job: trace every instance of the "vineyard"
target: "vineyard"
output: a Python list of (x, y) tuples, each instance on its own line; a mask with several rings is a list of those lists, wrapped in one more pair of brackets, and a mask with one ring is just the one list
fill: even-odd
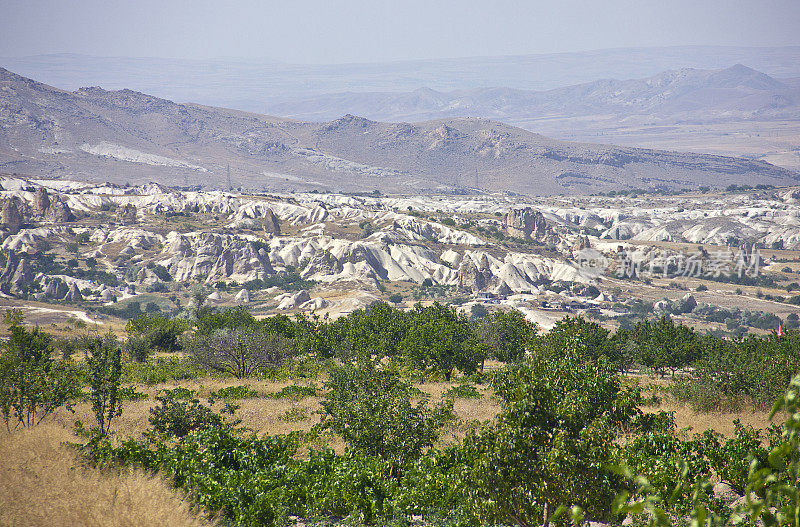
[[(404, 311), (380, 302), (336, 320), (278, 315), (257, 320), (244, 309), (198, 309), (193, 318), (175, 319), (145, 314), (127, 323), (125, 339), (110, 334), (64, 339), (25, 325), (20, 313), (10, 309), (4, 318), (10, 335), (0, 354), (0, 408), (5, 430), (0, 437), (0, 456), (10, 461), (0, 471), (0, 523), (36, 518), (52, 477), (31, 477), (26, 458), (47, 442), (36, 438), (37, 431), (62, 438), (46, 447), (72, 463), (70, 484), (103, 481), (117, 489), (125, 478), (152, 478), (163, 510), (172, 498), (184, 524), (254, 525), (561, 525), (600, 522), (615, 525), (796, 525), (799, 520), (800, 418), (800, 333), (724, 339), (675, 323), (667, 316), (613, 332), (582, 318), (565, 318), (546, 333), (514, 311), (467, 317), (440, 303)], [(114, 507), (127, 506), (132, 518), (148, 517), (150, 505), (132, 498), (118, 506), (114, 490)], [(724, 432), (702, 424), (722, 415), (739, 416)], [(17, 489), (23, 482), (43, 488), (24, 497)], [(105, 507), (88, 495), (84, 507)], [(21, 444), (39, 445), (23, 456)]]

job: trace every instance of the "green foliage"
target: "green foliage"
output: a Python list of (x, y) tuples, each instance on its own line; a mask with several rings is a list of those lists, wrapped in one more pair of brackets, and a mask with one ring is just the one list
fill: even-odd
[(160, 391), (160, 394), (167, 399), (172, 400), (188, 400), (193, 399), (197, 395), (195, 391), (184, 387), (179, 386), (173, 389), (165, 389)]
[(242, 287), (248, 290), (258, 290), (267, 289), (273, 287), (278, 287), (287, 291), (294, 291), (307, 290), (313, 288), (316, 282), (312, 280), (305, 280), (297, 272), (288, 272), (269, 276), (262, 279), (256, 279), (243, 283)]
[(727, 340), (711, 336), (704, 336), (698, 344), (700, 355), (693, 370), (687, 375), (674, 382), (674, 393), (678, 399), (686, 401), (699, 410), (735, 409), (747, 400), (759, 408), (766, 408), (784, 392), (791, 379), (800, 369), (800, 356), (796, 351), (800, 345), (800, 334), (792, 330), (784, 336), (769, 335), (764, 337), (754, 336), (736, 340)]
[(581, 317), (565, 317), (556, 323), (554, 327), (537, 341), (535, 347), (535, 354), (550, 359), (558, 359), (566, 356), (577, 362), (594, 361), (604, 357), (614, 364), (619, 364), (621, 357), (620, 351), (615, 341), (609, 338), (609, 332), (596, 323), (588, 321)]
[(455, 398), (479, 398), (483, 396), (481, 394), (474, 385), (463, 384), (461, 385), (453, 386), (445, 392), (443, 396), (446, 398), (454, 399)]
[[(149, 421), (154, 431), (158, 433), (181, 438), (193, 431), (223, 427), (234, 423), (228, 423), (223, 415), (215, 413), (212, 409), (201, 404), (198, 399), (184, 400), (178, 400), (168, 391), (155, 396), (161, 406), (151, 408)], [(227, 403), (222, 412), (232, 415), (235, 411), (236, 407)]]
[(2, 354), (0, 354), (0, 412), (8, 430), (35, 425), (58, 408), (65, 404), (71, 410), (70, 401), (79, 395), (77, 368), (69, 361), (54, 360), (51, 356), (52, 348), (52, 339), (37, 328), (29, 331), (23, 327), (15, 325), (10, 328), (11, 335), (8, 340), (2, 344)]
[(709, 430), (697, 438), (713, 469), (723, 480), (727, 482), (738, 492), (743, 494), (747, 485), (751, 463), (755, 461), (763, 465), (767, 463), (768, 450), (762, 447), (762, 441), (761, 432), (750, 427), (742, 425), (737, 418), (734, 422), (735, 434), (733, 438), (722, 443), (722, 435)]
[(108, 433), (112, 420), (122, 414), (122, 400), (119, 392), (122, 369), (121, 350), (115, 338), (109, 334), (105, 339), (93, 339), (88, 347), (90, 354), (87, 358), (87, 363), (89, 368), (91, 393), (90, 397), (93, 411), (98, 422), (98, 427), (102, 433)]
[(473, 491), (470, 500), (485, 522), (533, 525), (541, 518), (541, 525), (547, 525), (551, 517), (560, 506), (580, 505), (593, 519), (601, 520), (610, 517), (613, 498), (622, 485), (622, 480), (607, 468), (615, 458), (614, 439), (617, 433), (637, 412), (638, 393), (622, 388), (614, 367), (607, 359), (602, 358), (589, 362), (550, 359), (534, 356), (522, 365), (511, 367), (503, 374), (495, 377), (494, 386), (503, 406), (497, 422), (467, 437), (465, 446), (476, 451), (476, 460), (472, 467)]
[(184, 320), (175, 318), (170, 318), (160, 315), (141, 315), (134, 319), (129, 321), (126, 326), (126, 331), (130, 336), (143, 339), (147, 342), (149, 348), (167, 352), (174, 352), (181, 349), (179, 338), (188, 328), (188, 324)]
[(216, 399), (240, 399), (257, 398), (261, 396), (257, 391), (252, 389), (249, 385), (238, 385), (236, 386), (231, 386), (223, 388), (215, 392), (211, 392), (211, 396)]
[(10, 326), (20, 326), (24, 321), (24, 316), (22, 310), (17, 308), (9, 308), (5, 310), (3, 321), (4, 324)]
[(308, 397), (316, 396), (317, 392), (317, 388), (313, 386), (290, 385), (283, 388), (271, 396), (275, 398), (285, 398), (299, 400)]
[(210, 313), (198, 320), (196, 334), (204, 336), (210, 336), (215, 331), (221, 329), (238, 329), (251, 328), (257, 325), (256, 319), (242, 307), (238, 307), (217, 312)]
[(143, 384), (152, 385), (174, 381), (193, 379), (197, 378), (202, 372), (196, 368), (195, 364), (190, 359), (181, 359), (174, 357), (164, 358), (160, 357), (143, 364), (129, 363), (123, 363), (122, 382), (130, 384)]
[(635, 438), (625, 449), (624, 461), (633, 472), (646, 478), (651, 486), (651, 496), (663, 503), (668, 503), (681, 512), (687, 512), (693, 498), (692, 486), (710, 477), (711, 473), (711, 466), (696, 443), (691, 441), (682, 441), (672, 433), (650, 432)]
[(120, 387), (118, 391), (118, 396), (120, 400), (136, 401), (139, 400), (147, 399), (148, 395), (144, 393), (139, 392), (132, 386), (127, 386), (123, 387)]
[(307, 409), (295, 406), (292, 407), (278, 417), (279, 420), (285, 422), (296, 422), (304, 420), (308, 418), (309, 414)]
[(393, 371), (376, 369), (370, 364), (356, 366), (347, 365), (333, 370), (327, 386), (329, 391), (322, 403), (320, 428), (330, 430), (341, 436), (351, 449), (364, 455), (378, 457), (387, 461), (396, 471), (410, 460), (418, 458), (424, 450), (432, 446), (438, 438), (438, 430), (452, 415), (452, 401), (444, 403), (430, 410), (425, 397), (414, 406), (411, 401), (411, 386), (400, 379), (399, 374)]
[(534, 342), (538, 329), (537, 325), (528, 321), (521, 312), (514, 310), (510, 311), (498, 311), (488, 317), (483, 318), (478, 325), (478, 333), (488, 350), (488, 354), (493, 358), (506, 363), (519, 361), (524, 358), (526, 351)]
[(662, 374), (669, 368), (673, 373), (677, 370), (693, 363), (700, 355), (701, 348), (699, 335), (690, 328), (681, 324), (676, 325), (668, 316), (664, 315), (655, 323), (645, 320), (636, 324), (629, 334), (631, 342), (634, 346), (634, 352), (637, 362)]
[(431, 369), (441, 373), (448, 382), (455, 368), (465, 374), (475, 373), (485, 356), (485, 352), (468, 320), (453, 309), (436, 302), (427, 308), (418, 304), (408, 314), (410, 321), (408, 332), (401, 343), (404, 361), (415, 369)]
[[(711, 483), (706, 479), (694, 481), (684, 477), (670, 494), (661, 494), (648, 478), (625, 467), (622, 472), (633, 483), (634, 491), (640, 498), (632, 501), (627, 491), (618, 494), (616, 512), (621, 515), (645, 514), (651, 527), (668, 527), (673, 525), (671, 513), (678, 498), (688, 496), (688, 520), (694, 526), (723, 527), (746, 524), (786, 527), (800, 525), (800, 395), (800, 375), (793, 378), (787, 392), (774, 404), (772, 416), (782, 411), (788, 414), (780, 437), (773, 433), (768, 453), (761, 447), (758, 433), (737, 425), (737, 435), (723, 446), (712, 433), (696, 440), (717, 466), (742, 488), (746, 498), (732, 509), (717, 506), (709, 497), (711, 493)], [(680, 462), (679, 467), (684, 476), (691, 471), (686, 463)], [(748, 467), (745, 478), (743, 460)]]

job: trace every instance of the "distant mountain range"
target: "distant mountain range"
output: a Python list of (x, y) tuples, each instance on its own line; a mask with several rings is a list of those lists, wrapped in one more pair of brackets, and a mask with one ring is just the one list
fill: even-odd
[(547, 90), (610, 78), (629, 79), (649, 77), (665, 71), (686, 68), (716, 70), (740, 63), (777, 78), (800, 78), (800, 47), (750, 47), (682, 46), (675, 47), (626, 48), (567, 53), (406, 61), (382, 63), (314, 65), (235, 59), (199, 60), (105, 57), (65, 54), (0, 58), (0, 65), (26, 76), (61, 88), (73, 90), (83, 86), (98, 86), (112, 90), (128, 88), (180, 102), (193, 102), (266, 114), (266, 105), (285, 98), (300, 98), (338, 92), (411, 92), (422, 87), (445, 92), (478, 88), (502, 87), (520, 90)]
[[(70, 93), (0, 69), (0, 172), (134, 183), (154, 181), (169, 185), (204, 185), (211, 188), (227, 188), (227, 169), (229, 165), (233, 186), (270, 190), (310, 189), (415, 193), (432, 192), (504, 191), (531, 194), (585, 193), (625, 188), (724, 186), (731, 184), (798, 184), (799, 174), (759, 161), (730, 157), (564, 142), (491, 120), (475, 118), (451, 118), (415, 123), (382, 123), (350, 115), (324, 123), (305, 122), (192, 104), (180, 104), (130, 90), (112, 91), (87, 87)], [(719, 86), (739, 85), (724, 73), (703, 75)], [(737, 67), (733, 75), (746, 71), (751, 86), (773, 81)]]
[(800, 116), (800, 79), (781, 81), (743, 65), (738, 64), (722, 70), (706, 70), (684, 69), (665, 72), (648, 78), (632, 80), (603, 80), (545, 91), (530, 91), (505, 88), (481, 88), (443, 92), (423, 88), (408, 92), (352, 92), (291, 99), (266, 106), (267, 113), (300, 119), (324, 121), (349, 113), (377, 120), (410, 121), (462, 116), (491, 118), (514, 124), (535, 126), (538, 120), (594, 116), (595, 120), (646, 118), (653, 124), (726, 122), (750, 119), (768, 120), (781, 119), (797, 120)]

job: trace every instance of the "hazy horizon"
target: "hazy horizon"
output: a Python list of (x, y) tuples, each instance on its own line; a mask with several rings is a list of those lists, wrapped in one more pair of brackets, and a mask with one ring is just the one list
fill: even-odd
[(280, 62), (286, 64), (352, 64), (482, 57), (557, 54), (627, 48), (699, 46), (783, 47), (800, 45), (800, 3), (789, 0), (762, 2), (734, 2), (715, 0), (701, 3), (680, 0), (665, 4), (649, 1), (613, 1), (600, 3), (574, 0), (552, 5), (539, 2), (500, 1), (488, 6), (475, 0), (428, 3), (418, 0), (401, 3), (358, 1), (335, 3), (316, 0), (299, 5), (245, 1), (232, 5), (209, 2), (159, 2), (152, 0), (120, 5), (95, 0), (76, 2), (2, 0), (5, 16), (0, 24), (0, 57), (19, 57), (65, 53), (109, 57)]

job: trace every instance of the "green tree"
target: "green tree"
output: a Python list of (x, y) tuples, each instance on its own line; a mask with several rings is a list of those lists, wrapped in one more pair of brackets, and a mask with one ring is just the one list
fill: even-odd
[(453, 309), (436, 302), (431, 306), (423, 307), (418, 303), (410, 313), (410, 326), (407, 334), (401, 345), (404, 358), (411, 366), (424, 369), (431, 369), (440, 373), (449, 381), (455, 368), (466, 374), (474, 373), (482, 362), (485, 352), (468, 320)]
[(329, 429), (337, 434), (356, 452), (381, 458), (392, 464), (393, 475), (397, 475), (400, 468), (409, 461), (417, 458), (438, 439), (438, 430), (452, 415), (452, 401), (445, 401), (434, 409), (429, 409), (426, 396), (415, 405), (411, 402), (412, 386), (401, 380), (397, 371), (376, 369), (370, 362), (357, 365), (346, 365), (332, 370), (328, 385), (329, 391), (322, 403), (320, 428)]
[(183, 319), (169, 318), (162, 315), (140, 315), (126, 324), (126, 331), (131, 337), (144, 339), (147, 343), (149, 349), (158, 350), (165, 352), (175, 352), (181, 349), (180, 337), (188, 328), (187, 324)]
[(110, 334), (102, 339), (93, 339), (88, 345), (90, 355), (86, 358), (89, 369), (91, 390), (90, 396), (93, 411), (97, 419), (99, 428), (103, 434), (108, 433), (112, 420), (122, 414), (122, 406), (119, 392), (122, 369), (122, 351), (115, 338)]
[(624, 482), (607, 467), (615, 458), (614, 440), (619, 429), (637, 413), (638, 393), (623, 388), (614, 366), (604, 358), (588, 362), (569, 360), (552, 360), (535, 356), (495, 377), (494, 385), (503, 407), (495, 425), (485, 427), (465, 440), (466, 447), (477, 451), (477, 459), (472, 468), (473, 491), (470, 498), (486, 523), (511, 523), (526, 526), (540, 524), (546, 527), (557, 509), (574, 505), (582, 507), (592, 519), (602, 520), (610, 516), (612, 501)]
[(77, 368), (69, 361), (59, 361), (52, 358), (52, 339), (37, 328), (29, 331), (20, 326), (12, 326), (9, 340), (3, 344), (3, 351), (0, 355), (0, 411), (8, 430), (35, 425), (58, 408), (65, 404), (71, 409), (70, 401), (80, 392), (77, 383)]
[(536, 343), (536, 353), (548, 358), (557, 359), (568, 357), (578, 361), (589, 361), (605, 357), (613, 363), (618, 364), (621, 358), (620, 351), (614, 341), (609, 338), (609, 332), (596, 323), (588, 321), (582, 317), (565, 317), (557, 322), (555, 326)]
[(692, 363), (699, 357), (701, 348), (699, 336), (690, 328), (682, 324), (675, 324), (668, 315), (664, 315), (656, 323), (645, 320), (637, 324), (630, 334), (637, 347), (637, 359), (642, 365), (653, 369), (663, 376), (666, 370), (670, 370), (674, 376), (675, 371)]
[(10, 326), (20, 326), (24, 321), (24, 316), (22, 310), (17, 308), (10, 308), (5, 311), (3, 319), (3, 324)]
[(491, 357), (506, 363), (519, 361), (524, 357), (526, 351), (534, 341), (538, 328), (536, 324), (528, 321), (522, 313), (516, 310), (510, 311), (498, 311), (488, 317), (483, 318), (478, 325), (478, 333), (486, 346)]

